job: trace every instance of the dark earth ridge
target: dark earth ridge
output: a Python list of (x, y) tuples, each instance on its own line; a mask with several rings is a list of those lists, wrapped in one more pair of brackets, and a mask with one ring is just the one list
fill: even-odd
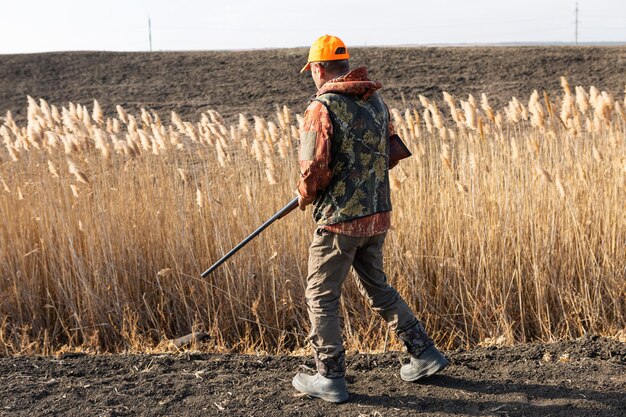
[[(306, 48), (273, 50), (184, 52), (70, 52), (12, 55), (0, 55), (0, 115), (11, 109), (18, 120), (25, 119), (26, 95), (46, 99), (51, 105), (66, 106), (69, 101), (90, 106), (96, 98), (108, 115), (114, 115), (116, 103), (136, 114), (141, 106), (158, 111), (163, 119), (169, 120), (170, 111), (174, 110), (189, 120), (196, 120), (203, 111), (215, 108), (231, 123), (240, 112), (248, 115), (273, 116), (277, 106), (287, 105), (296, 112), (302, 112), (315, 89), (309, 74), (298, 73), (307, 59)], [(442, 90), (464, 99), (470, 92), (478, 99), (483, 92), (487, 94), (492, 106), (503, 106), (514, 96), (526, 103), (533, 89), (555, 92), (560, 89), (559, 76), (567, 76), (572, 86), (581, 85), (588, 88), (592, 85), (622, 97), (626, 83), (626, 46), (596, 47), (438, 47), (352, 48), (352, 66), (367, 65), (372, 79), (380, 80), (383, 84), (382, 95), (391, 107), (417, 106), (419, 94), (440, 99)]]

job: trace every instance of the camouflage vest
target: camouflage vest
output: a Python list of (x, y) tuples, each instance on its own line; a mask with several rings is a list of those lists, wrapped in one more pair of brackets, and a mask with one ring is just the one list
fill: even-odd
[(333, 93), (325, 93), (315, 99), (324, 104), (329, 111), (333, 127), (333, 135), (331, 139), (331, 157), (330, 168), (332, 172), (332, 179), (328, 186), (318, 194), (314, 202), (314, 219), (318, 225), (335, 224), (391, 210), (390, 191), (388, 171), (389, 167), (389, 144), (388, 123), (389, 117), (387, 109), (379, 95), (375, 94), (365, 101), (360, 98)]

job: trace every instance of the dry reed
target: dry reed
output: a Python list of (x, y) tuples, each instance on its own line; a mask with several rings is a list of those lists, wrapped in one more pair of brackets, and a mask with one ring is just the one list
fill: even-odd
[[(217, 112), (209, 111), (197, 122), (185, 121), (173, 111), (169, 126), (156, 113), (143, 109), (138, 117), (116, 105), (117, 118), (106, 117), (96, 100), (92, 109), (71, 103), (60, 109), (29, 97), (27, 126), (17, 125), (9, 112), (0, 128), (0, 214), (4, 222), (0, 234), (0, 316), (0, 347), (4, 353), (51, 353), (65, 348), (98, 351), (142, 351), (159, 349), (161, 340), (201, 329), (211, 333), (213, 349), (255, 352), (285, 352), (304, 347), (308, 323), (303, 299), (308, 244), (313, 226), (308, 214), (294, 212), (270, 228), (204, 281), (198, 275), (292, 197), (298, 176), (296, 141), (303, 118), (284, 107), (277, 111), (275, 121), (240, 115), (236, 125), (228, 126)], [(440, 111), (435, 98), (420, 97), (421, 108), (392, 111), (394, 122), (415, 155), (392, 171), (394, 228), (387, 234), (386, 273), (443, 348), (471, 346), (485, 340), (521, 341), (572, 338), (589, 332), (611, 334), (626, 327), (626, 221), (622, 207), (626, 197), (626, 122), (622, 105), (607, 92), (570, 86), (563, 78), (563, 95), (556, 99), (534, 92), (527, 108), (515, 98), (503, 109), (492, 109), (486, 95), (460, 102), (444, 92), (449, 117)], [(385, 329), (360, 296), (353, 282), (347, 283), (342, 304), (347, 348), (368, 351), (384, 348)]]

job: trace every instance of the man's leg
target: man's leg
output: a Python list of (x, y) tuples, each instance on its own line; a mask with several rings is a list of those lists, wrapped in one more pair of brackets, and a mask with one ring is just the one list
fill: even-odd
[(298, 373), (292, 382), (296, 390), (333, 402), (341, 402), (349, 399), (345, 381), (345, 363), (339, 313), (339, 303), (342, 285), (349, 271), (358, 245), (363, 239), (340, 235), (318, 228), (315, 232), (309, 252), (309, 262), (306, 293), (307, 308), (311, 324), (309, 339), (314, 351), (318, 373), (314, 376)]
[(357, 284), (362, 294), (367, 297), (373, 310), (378, 312), (404, 343), (411, 358), (410, 364), (403, 366), (401, 370), (402, 379), (412, 381), (430, 375), (443, 369), (449, 363), (436, 349), (433, 342), (427, 334), (423, 326), (397, 291), (388, 283), (387, 278), (383, 270), (383, 255), (382, 251), (386, 233), (368, 238), (357, 250), (354, 257), (353, 266), (359, 278)]
[(368, 300), (373, 310), (380, 314), (393, 330), (401, 331), (413, 327), (418, 321), (410, 308), (395, 289), (388, 283), (387, 278), (383, 270), (383, 246), (386, 234), (381, 234), (367, 238), (363, 245), (356, 252), (353, 262), (353, 266), (358, 276), (357, 285), (360, 291)]

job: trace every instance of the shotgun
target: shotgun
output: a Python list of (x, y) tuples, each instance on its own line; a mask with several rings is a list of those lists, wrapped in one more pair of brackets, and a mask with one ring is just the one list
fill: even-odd
[(259, 227), (251, 234), (231, 250), (208, 269), (201, 274), (202, 279), (206, 277), (228, 259), (274, 222), (280, 219), (298, 207), (298, 197), (295, 197), (286, 205)]
[[(298, 205), (298, 197), (296, 197), (292, 200), (258, 228), (245, 239), (204, 272), (201, 275), (202, 279), (206, 277), (228, 259), (274, 222), (283, 217), (295, 209)], [(400, 160), (410, 157), (411, 153), (398, 135), (394, 134), (390, 138), (389, 158), (391, 167), (395, 166)]]

